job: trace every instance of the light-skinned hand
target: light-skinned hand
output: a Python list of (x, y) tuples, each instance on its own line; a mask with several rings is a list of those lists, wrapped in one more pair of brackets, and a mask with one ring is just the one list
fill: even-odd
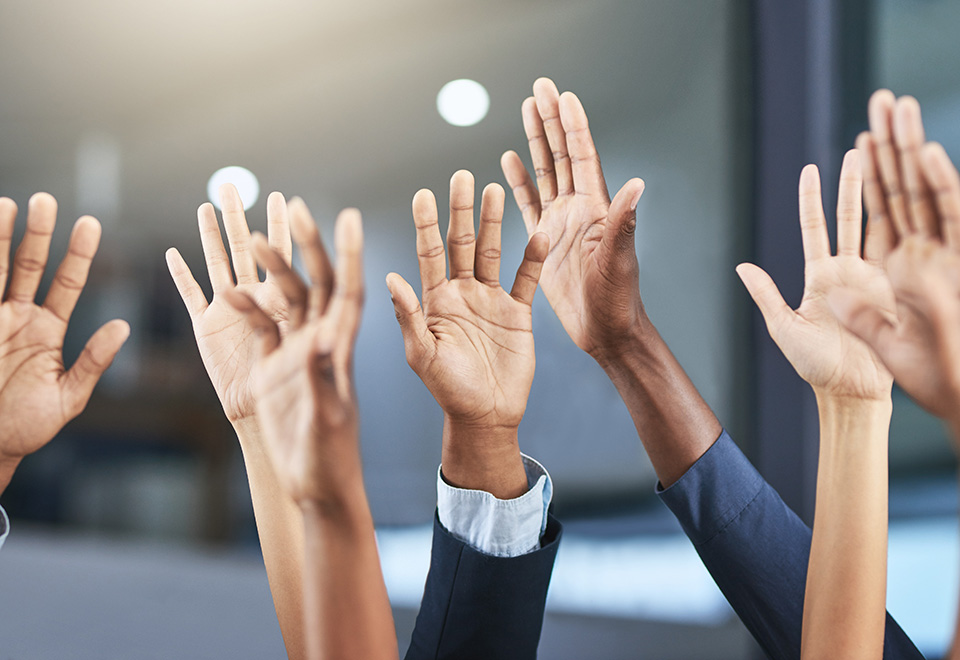
[(784, 301), (775, 284), (766, 272), (752, 264), (741, 264), (736, 270), (762, 313), (771, 336), (802, 378), (810, 384), (818, 395), (876, 400), (889, 400), (893, 378), (874, 352), (840, 323), (827, 304), (827, 296), (834, 291), (847, 288), (857, 289), (881, 313), (892, 318), (895, 312), (894, 294), (882, 266), (884, 247), (875, 243), (883, 236), (871, 235), (870, 224), (862, 247), (861, 165), (858, 150), (851, 150), (845, 155), (841, 171), (837, 207), (837, 253), (832, 255), (822, 203), (819, 174), (815, 165), (807, 165), (801, 173), (799, 189), (800, 222), (805, 262), (803, 296), (798, 310), (792, 310)]

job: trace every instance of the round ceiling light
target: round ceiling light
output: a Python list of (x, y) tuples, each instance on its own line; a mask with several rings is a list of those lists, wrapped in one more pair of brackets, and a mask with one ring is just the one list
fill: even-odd
[(255, 175), (248, 169), (238, 166), (229, 166), (217, 170), (208, 181), (207, 190), (208, 198), (217, 209), (221, 209), (218, 191), (222, 184), (231, 183), (235, 186), (239, 194), (245, 211), (250, 208), (258, 201), (260, 190), (260, 185)]
[(442, 118), (450, 124), (456, 126), (471, 126), (477, 124), (487, 115), (490, 104), (490, 97), (484, 86), (474, 80), (466, 79), (458, 79), (447, 83), (442, 87), (437, 96), (437, 109)]

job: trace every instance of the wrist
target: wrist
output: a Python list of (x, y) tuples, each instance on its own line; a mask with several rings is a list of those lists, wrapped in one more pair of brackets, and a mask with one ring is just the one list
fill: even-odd
[[(847, 438), (862, 438), (887, 437), (889, 433), (889, 426), (892, 413), (892, 400), (889, 396), (885, 399), (879, 399), (828, 395), (816, 391), (816, 395), (821, 431), (821, 442), (828, 443), (836, 442), (859, 451), (861, 443), (849, 442)], [(884, 441), (882, 450), (886, 453), (886, 445)]]
[(600, 342), (588, 352), (608, 374), (622, 371), (633, 359), (656, 351), (655, 346), (664, 343), (656, 329), (645, 314), (638, 313), (635, 322), (631, 324), (625, 332), (614, 337), (610, 337)]
[(0, 494), (3, 493), (11, 480), (14, 473), (23, 458), (20, 457), (5, 457), (0, 459)]
[(241, 445), (248, 443), (255, 442), (259, 443), (262, 433), (259, 423), (256, 415), (249, 415), (230, 421)]
[(511, 425), (502, 426), (472, 423), (445, 416), (443, 433), (442, 470), (445, 481), (458, 488), (487, 491), (500, 499), (511, 499), (520, 496), (528, 490), (527, 478), (519, 448), (518, 427)]

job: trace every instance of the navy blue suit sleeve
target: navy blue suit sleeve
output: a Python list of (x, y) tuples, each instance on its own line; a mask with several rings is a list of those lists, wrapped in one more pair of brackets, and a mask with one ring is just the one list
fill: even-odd
[(551, 515), (539, 549), (518, 557), (496, 557), (482, 553), (452, 536), (435, 517), (431, 563), (420, 609), (405, 660), (532, 660), (536, 657), (543, 620), (546, 596), (563, 527)]
[[(777, 660), (799, 659), (804, 593), (812, 532), (785, 503), (749, 462), (725, 431), (714, 445), (674, 484), (658, 493), (675, 515), (720, 589), (737, 614), (768, 656)], [(884, 648), (884, 660), (922, 660), (923, 656), (895, 621), (887, 614)]]

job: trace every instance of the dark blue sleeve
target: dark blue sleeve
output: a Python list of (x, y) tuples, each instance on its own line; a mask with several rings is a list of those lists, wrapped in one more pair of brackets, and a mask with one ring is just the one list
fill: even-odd
[(536, 658), (543, 620), (546, 596), (562, 531), (561, 525), (550, 515), (540, 549), (517, 557), (496, 557), (482, 553), (452, 536), (435, 517), (431, 562), (420, 609), (405, 660), (532, 660)]
[[(811, 531), (786, 504), (750, 463), (725, 431), (714, 444), (675, 484), (657, 493), (677, 518), (718, 586), (737, 614), (768, 656), (776, 660), (799, 659), (803, 604), (811, 538)], [(884, 648), (884, 660), (922, 660), (923, 656), (895, 621), (887, 614)]]

